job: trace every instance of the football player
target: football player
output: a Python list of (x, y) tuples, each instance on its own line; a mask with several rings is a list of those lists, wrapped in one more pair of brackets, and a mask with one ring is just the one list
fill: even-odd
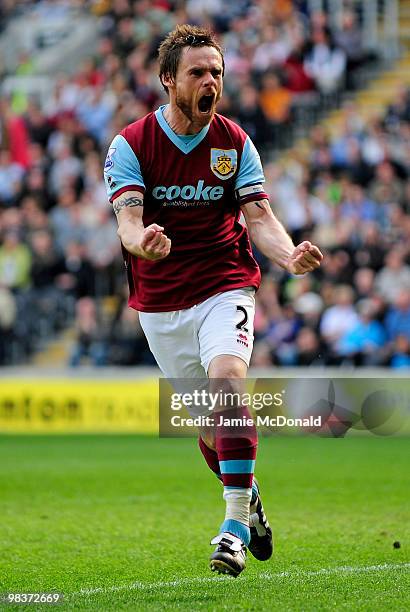
[[(208, 379), (210, 391), (238, 392), (246, 375), (252, 351), (255, 294), (260, 282), (260, 270), (252, 254), (250, 238), (265, 256), (292, 274), (304, 274), (319, 267), (322, 257), (320, 250), (308, 241), (295, 245), (272, 211), (263, 186), (264, 176), (259, 156), (250, 138), (237, 124), (215, 112), (223, 90), (224, 62), (222, 50), (212, 32), (196, 26), (180, 25), (164, 39), (159, 49), (160, 80), (169, 97), (169, 103), (123, 129), (114, 139), (108, 151), (104, 169), (107, 191), (117, 218), (130, 289), (129, 305), (139, 311), (140, 321), (151, 349), (164, 375), (172, 379)], [(228, 433), (225, 428), (200, 430), (199, 447), (209, 467), (222, 480), (226, 505), (225, 519), (211, 544), (217, 545), (210, 560), (211, 569), (237, 576), (245, 568), (247, 548), (257, 559), (266, 560), (272, 555), (272, 532), (264, 513), (258, 485), (254, 477), (257, 437), (255, 426), (247, 426)], [(236, 410), (246, 415), (246, 410), (239, 405)], [(240, 222), (242, 212), (247, 226)]]

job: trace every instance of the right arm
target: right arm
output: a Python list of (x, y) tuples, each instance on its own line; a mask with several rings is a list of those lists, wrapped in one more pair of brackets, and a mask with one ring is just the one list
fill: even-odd
[(125, 249), (133, 255), (139, 257), (153, 261), (162, 259), (169, 255), (171, 245), (171, 240), (163, 233), (164, 228), (154, 223), (144, 228), (143, 221), (143, 202), (144, 196), (142, 192), (138, 191), (126, 191), (113, 200), (113, 208), (117, 218), (118, 224), (118, 234)]
[(108, 150), (104, 166), (104, 177), (108, 196), (111, 202), (118, 221), (118, 234), (125, 249), (130, 253), (135, 256), (150, 260), (161, 260), (170, 253), (171, 242), (163, 232), (164, 228), (154, 223), (144, 228), (143, 219), (144, 182), (140, 164), (135, 152), (123, 134), (115, 136)]

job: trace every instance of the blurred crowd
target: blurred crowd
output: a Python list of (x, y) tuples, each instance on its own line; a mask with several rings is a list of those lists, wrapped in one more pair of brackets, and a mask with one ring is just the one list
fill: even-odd
[(261, 258), (261, 265), (267, 272), (258, 295), (254, 364), (265, 365), (272, 363), (287, 365), (384, 365), (396, 368), (410, 366), (410, 96), (407, 89), (400, 87), (395, 101), (386, 111), (383, 117), (363, 120), (353, 104), (346, 103), (343, 113), (343, 129), (336, 135), (330, 136), (320, 125), (312, 129), (306, 158), (296, 154), (284, 165), (270, 163), (265, 167), (273, 206), (291, 232), (295, 242), (308, 238), (321, 246), (326, 255), (321, 269), (306, 277), (296, 278), (270, 271), (270, 265)]
[[(356, 3), (345, 2), (337, 27), (331, 26), (327, 11), (310, 13), (308, 2), (285, 0), (186, 0), (90, 0), (79, 4), (98, 18), (100, 36), (96, 55), (85, 58), (74, 74), (59, 74), (45, 103), (17, 91), (0, 103), (0, 364), (25, 362), (53, 336), (74, 321), (77, 340), (68, 361), (73, 367), (87, 361), (97, 365), (154, 364), (134, 311), (126, 307), (127, 292), (114, 215), (108, 203), (102, 176), (103, 160), (112, 137), (127, 125), (166, 101), (157, 76), (156, 52), (161, 39), (178, 23), (188, 22), (208, 25), (218, 33), (226, 55), (225, 93), (218, 110), (242, 124), (262, 154), (272, 206), (296, 240), (313, 239), (327, 254), (320, 271), (305, 278), (290, 277), (256, 253), (263, 271), (263, 284), (258, 292), (253, 363), (261, 366), (338, 364), (408, 366), (410, 362), (410, 183), (408, 176), (410, 157), (410, 97), (404, 87), (384, 116), (363, 121), (353, 105), (346, 105), (343, 133), (331, 137), (319, 125), (311, 130), (308, 156), (294, 155), (281, 165), (271, 154), (289, 144), (297, 121), (314, 121), (321, 107), (338, 102), (340, 93), (357, 85), (355, 74), (375, 59), (363, 43)], [(30, 70), (31, 59), (23, 54), (16, 72)], [(7, 19), (13, 14), (13, 2), (8, 2)], [(38, 1), (39, 8), (48, 4), (47, 0)]]

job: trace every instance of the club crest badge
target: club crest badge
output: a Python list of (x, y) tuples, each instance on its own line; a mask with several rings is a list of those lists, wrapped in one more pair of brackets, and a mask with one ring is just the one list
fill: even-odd
[(222, 149), (211, 148), (211, 157), (210, 164), (212, 172), (219, 178), (222, 180), (226, 180), (232, 177), (237, 168), (237, 151), (233, 149), (226, 150)]

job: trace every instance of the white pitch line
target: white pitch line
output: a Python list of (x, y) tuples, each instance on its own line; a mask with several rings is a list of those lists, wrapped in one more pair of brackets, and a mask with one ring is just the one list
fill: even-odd
[[(225, 583), (228, 577), (224, 576), (183, 578), (172, 581), (161, 581), (152, 583), (136, 582), (114, 586), (82, 589), (78, 592), (73, 593), (68, 597), (85, 596), (112, 593), (120, 591), (143, 590), (153, 590), (161, 588), (169, 588), (189, 585), (211, 583)], [(392, 564), (387, 563), (383, 564), (368, 566), (340, 566), (332, 568), (324, 568), (317, 570), (308, 570), (286, 571), (276, 573), (264, 572), (256, 576), (266, 581), (271, 581), (282, 578), (289, 577), (312, 577), (326, 575), (349, 573), (353, 574), (378, 572), (396, 570), (410, 570), (410, 563)], [(240, 582), (255, 577), (246, 575), (240, 578)]]

